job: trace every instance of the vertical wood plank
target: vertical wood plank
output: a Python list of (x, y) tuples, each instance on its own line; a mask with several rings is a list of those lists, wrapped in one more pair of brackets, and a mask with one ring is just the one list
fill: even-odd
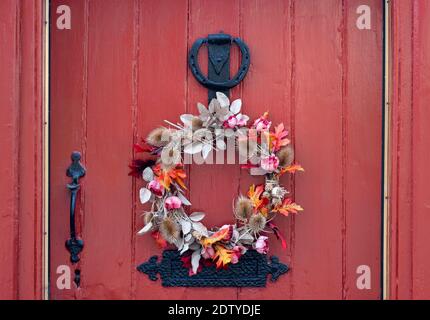
[[(241, 1), (241, 27), (243, 40), (249, 45), (251, 53), (251, 68), (243, 83), (243, 113), (249, 115), (252, 121), (262, 115), (265, 111), (269, 111), (272, 127), (282, 122), (290, 132), (291, 139), (292, 124), (291, 117), (291, 89), (292, 62), (291, 55), (292, 45), (290, 32), (291, 26), (290, 18), (292, 3), (284, 0), (267, 2), (258, 0)], [(239, 299), (288, 299), (291, 294), (291, 278), (289, 274), (279, 279), (276, 283), (268, 283), (267, 289), (255, 288), (243, 288), (239, 290)], [(292, 242), (288, 243), (288, 249), (284, 251), (275, 236), (270, 236), (270, 255), (277, 255), (281, 261), (290, 265), (291, 261), (291, 250)], [(242, 170), (240, 178), (240, 185), (241, 193), (246, 195), (250, 185), (264, 183), (264, 177), (251, 177), (246, 170)], [(291, 217), (287, 218), (279, 215), (275, 222), (287, 240), (290, 235), (290, 227)], [(280, 181), (291, 193), (293, 190), (290, 179), (286, 176)], [(295, 196), (292, 192), (289, 196)]]
[[(233, 222), (233, 217), (231, 204), (235, 195), (237, 195), (239, 176), (239, 165), (212, 165), (208, 164), (200, 165), (193, 164), (190, 169), (189, 185), (190, 189), (190, 200), (194, 211), (206, 211), (205, 224), (209, 228)], [(206, 37), (208, 34), (222, 32), (235, 36), (239, 35), (239, 0), (232, 1), (224, 0), (219, 1), (199, 0), (190, 0), (188, 48), (192, 45), (197, 38)], [(207, 288), (194, 288), (186, 290), (184, 298), (191, 299), (237, 299), (237, 288), (213, 288), (207, 295)], [(207, 90), (199, 84), (189, 71), (188, 76), (188, 112), (197, 113), (196, 102), (201, 102), (207, 105)], [(201, 70), (207, 70), (207, 57), (206, 50), (200, 50)], [(235, 72), (235, 61), (238, 61), (237, 52), (233, 52), (231, 58), (231, 74)], [(231, 99), (237, 98), (237, 91), (231, 91)]]
[(0, 208), (0, 231), (1, 235), (0, 248), (0, 264), (1, 268), (0, 277), (1, 290), (0, 291), (0, 299), (14, 299), (18, 297), (17, 271), (18, 267), (17, 255), (18, 249), (18, 199), (17, 195), (19, 183), (18, 176), (19, 120), (19, 28), (19, 7), (14, 0), (0, 2), (0, 69), (2, 70), (0, 78), (0, 103), (2, 114), (0, 121), (0, 147), (2, 151), (0, 173), (2, 177), (0, 185), (0, 196), (3, 204)]
[[(87, 66), (86, 62), (88, 29), (87, 20), (88, 1), (59, 1), (53, 0), (51, 4), (51, 49), (50, 102), (51, 106), (50, 145), (51, 150), (50, 161), (50, 266), (51, 299), (71, 299), (75, 297), (74, 290), (59, 290), (56, 285), (57, 275), (56, 271), (59, 265), (70, 265), (70, 255), (64, 245), (70, 235), (69, 217), (70, 195), (66, 186), (70, 181), (65, 172), (71, 162), (70, 158), (71, 152), (75, 150), (83, 152), (83, 163), (86, 158), (84, 139), (86, 126), (86, 96), (87, 92), (86, 83)], [(66, 5), (70, 7), (72, 16), (72, 30), (60, 30), (56, 28), (57, 15), (56, 10), (59, 5)], [(87, 189), (85, 183), (87, 177), (81, 182), (83, 183), (78, 200), (77, 214), (80, 219), (83, 202)]]
[(84, 186), (86, 190), (82, 228), (82, 233), (85, 244), (81, 262), (83, 288), (82, 297), (113, 299), (125, 299), (131, 297), (131, 264), (132, 188), (131, 180), (127, 175), (127, 164), (132, 154), (130, 147), (133, 139), (132, 117), (133, 95), (132, 89), (133, 55), (133, 1), (121, 2), (112, 0), (106, 1), (90, 1), (89, 6), (88, 103), (86, 114), (87, 129), (86, 144), (86, 156), (87, 174)]
[(329, 1), (295, 1), (295, 8), (296, 80), (295, 132), (296, 136), (296, 156), (306, 171), (296, 182), (296, 201), (305, 207), (306, 212), (295, 219), (294, 280), (294, 299), (309, 299), (313, 298), (342, 299), (342, 147), (342, 65), (341, 61), (342, 51), (341, 27), (342, 23), (342, 10), (341, 1)]
[(392, 107), (391, 150), (391, 190), (390, 213), (391, 217), (390, 270), (390, 298), (395, 299), (427, 299), (430, 295), (428, 288), (428, 267), (430, 263), (428, 256), (428, 236), (427, 227), (430, 222), (428, 218), (429, 207), (427, 202), (430, 197), (426, 183), (429, 177), (428, 163), (429, 159), (428, 144), (428, 129), (425, 122), (429, 115), (426, 105), (428, 100), (430, 67), (428, 62), (429, 34), (426, 21), (428, 17), (428, 2), (417, 0), (412, 2), (393, 2), (392, 7), (393, 27), (392, 64)]
[(20, 55), (19, 108), (20, 112), (19, 125), (19, 159), (18, 169), (19, 179), (19, 188), (18, 192), (19, 200), (19, 234), (17, 258), (19, 262), (18, 267), (18, 287), (19, 299), (35, 299), (41, 297), (42, 235), (42, 154), (42, 78), (41, 74), (42, 58), (42, 1), (18, 1), (21, 13), (20, 28)]
[[(343, 297), (347, 299), (377, 299), (380, 295), (380, 285), (381, 197), (381, 170), (382, 138), (381, 134), (382, 116), (382, 2), (378, 0), (368, 2), (371, 12), (371, 30), (360, 30), (356, 27), (357, 9), (363, 2), (356, 0), (349, 0), (344, 2), (343, 43), (342, 63), (343, 73), (343, 128), (344, 150), (343, 164), (344, 220), (344, 290)], [(357, 268), (361, 265), (370, 266), (371, 278), (371, 289), (357, 289)]]
[(397, 1), (392, 3), (392, 23), (393, 33), (392, 56), (392, 101), (390, 154), (391, 168), (390, 179), (391, 183), (390, 190), (390, 221), (391, 225), (390, 256), (390, 298), (395, 299), (411, 299), (413, 287), (412, 268), (413, 261), (412, 232), (413, 211), (412, 202), (412, 154), (413, 150), (412, 139), (412, 92), (411, 88), (412, 82), (412, 2)]
[(430, 111), (428, 105), (430, 98), (430, 30), (429, 26), (430, 16), (430, 5), (429, 1), (417, 0), (413, 2), (413, 32), (412, 37), (413, 41), (412, 54), (413, 63), (412, 74), (412, 133), (413, 137), (412, 144), (413, 149), (412, 158), (412, 177), (413, 181), (412, 190), (413, 225), (413, 250), (412, 254), (413, 262), (412, 270), (413, 280), (413, 299), (430, 299), (430, 268), (429, 243), (430, 237), (428, 232), (430, 224), (430, 191), (427, 184), (430, 180), (430, 171), (429, 167), (430, 159), (430, 153), (429, 149), (430, 141), (430, 129), (428, 125), (428, 119), (430, 119)]
[[(170, 120), (174, 123), (178, 121), (181, 114), (186, 113), (187, 107), (187, 44), (188, 0), (139, 0), (138, 5), (139, 16), (138, 25), (138, 49), (137, 116), (136, 126), (138, 138), (145, 138), (150, 131), (158, 126), (166, 125), (163, 120)], [(180, 299), (184, 297), (186, 288), (162, 288), (160, 281), (152, 282), (145, 274), (139, 273), (135, 277), (136, 285), (136, 299)], [(161, 250), (149, 234), (135, 238), (136, 258), (133, 267), (147, 260), (150, 256), (155, 255), (161, 256)], [(132, 232), (135, 233), (142, 228), (144, 224), (141, 215), (149, 207), (140, 205), (137, 195), (135, 199), (136, 209), (134, 213), (137, 220)], [(137, 183), (135, 193), (143, 186), (141, 178)]]
[(41, 98), (41, 51), (41, 24), (42, 14), (40, 2), (2, 1), (0, 5), (0, 68), (2, 72), (0, 76), (0, 106), (2, 114), (0, 118), (0, 147), (2, 155), (0, 162), (0, 198), (3, 204), (0, 210), (0, 286), (0, 299), (39, 299), (41, 295), (41, 261), (42, 186), (41, 177), (42, 173)]

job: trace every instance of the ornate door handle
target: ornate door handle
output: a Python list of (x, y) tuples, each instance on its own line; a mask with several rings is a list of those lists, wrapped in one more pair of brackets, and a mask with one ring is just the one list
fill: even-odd
[(70, 253), (70, 259), (73, 264), (78, 262), (80, 260), (79, 253), (83, 250), (84, 242), (76, 237), (75, 214), (77, 194), (80, 188), (79, 181), (81, 177), (85, 176), (86, 170), (80, 163), (81, 155), (78, 151), (74, 151), (71, 156), (72, 163), (67, 170), (66, 175), (72, 178), (72, 182), (66, 186), (71, 191), (70, 214), (70, 238), (66, 242), (66, 247)]

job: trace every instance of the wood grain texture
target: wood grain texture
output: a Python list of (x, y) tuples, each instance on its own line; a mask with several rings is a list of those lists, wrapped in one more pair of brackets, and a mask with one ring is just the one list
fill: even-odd
[(414, 29), (413, 36), (414, 40), (413, 49), (413, 102), (412, 106), (413, 118), (413, 169), (412, 173), (413, 183), (413, 212), (414, 216), (413, 227), (414, 232), (413, 245), (413, 276), (414, 280), (413, 295), (413, 299), (430, 299), (430, 277), (429, 234), (428, 230), (430, 225), (430, 189), (427, 187), (430, 180), (430, 171), (429, 167), (430, 159), (430, 129), (428, 123), (428, 119), (430, 119), (430, 110), (428, 106), (430, 99), (430, 30), (429, 26), (430, 16), (430, 3), (427, 1), (415, 1), (413, 9)]
[[(343, 105), (342, 109), (343, 125), (343, 228), (344, 244), (343, 297), (349, 299), (380, 299), (380, 269), (381, 209), (381, 189), (382, 181), (381, 172), (382, 110), (382, 49), (382, 32), (381, 28), (383, 11), (382, 2), (378, 0), (367, 2), (371, 9), (371, 30), (359, 30), (355, 25), (357, 15), (356, 10), (363, 2), (356, 0), (349, 0), (344, 2), (343, 11), (343, 47), (342, 51)], [(356, 284), (357, 276), (357, 268), (361, 265), (370, 266), (371, 276), (371, 290), (358, 290)]]
[[(192, 164), (190, 168), (189, 186), (190, 190), (190, 200), (195, 211), (206, 211), (205, 223), (209, 228), (226, 224), (232, 221), (232, 201), (238, 191), (240, 170), (239, 165), (231, 164), (211, 164), (196, 165)], [(222, 31), (228, 34), (239, 35), (239, 27), (240, 17), (238, 0), (223, 0), (219, 1), (203, 0), (190, 0), (189, 19), (188, 48), (192, 45), (197, 38)], [(207, 292), (207, 288), (199, 288), (195, 289), (187, 289), (185, 299), (237, 299), (237, 288), (214, 288)], [(188, 112), (193, 113), (198, 112), (196, 103), (201, 102), (207, 105), (207, 90), (198, 83), (190, 72), (188, 72)], [(237, 70), (238, 54), (233, 48), (231, 55), (231, 75)], [(199, 59), (202, 70), (207, 70), (207, 50), (201, 50)], [(238, 98), (237, 89), (230, 92), (231, 99)]]
[[(381, 107), (381, 71), (373, 71), (381, 65), (381, 7), (377, 0), (371, 3), (374, 22), (372, 31), (358, 31), (355, 27), (356, 1), (286, 1), (238, 0), (232, 1), (154, 0), (61, 2), (71, 6), (74, 22), (71, 31), (52, 30), (52, 70), (53, 76), (52, 107), (52, 180), (51, 207), (52, 252), (51, 269), (68, 262), (68, 255), (63, 244), (68, 235), (68, 195), (64, 170), (69, 165), (69, 153), (75, 149), (82, 150), (89, 174), (84, 178), (79, 207), (79, 228), (86, 245), (82, 257), (82, 289), (56, 291), (54, 272), (51, 279), (53, 298), (222, 299), (378, 298), (380, 201)], [(196, 113), (196, 102), (207, 103), (207, 91), (199, 85), (187, 68), (187, 51), (196, 38), (221, 31), (244, 38), (251, 50), (251, 68), (243, 83), (231, 92), (231, 98), (242, 97), (244, 112), (254, 118), (269, 110), (274, 123), (284, 122), (289, 129), (296, 149), (296, 159), (307, 171), (294, 178), (285, 178), (284, 182), (305, 211), (296, 217), (278, 218), (277, 222), (289, 241), (285, 252), (275, 238), (271, 239), (271, 253), (279, 256), (293, 268), (291, 272), (265, 289), (207, 288), (163, 288), (135, 270), (135, 266), (160, 251), (149, 236), (135, 237), (142, 224), (141, 213), (145, 208), (138, 203), (137, 193), (141, 185), (127, 176), (127, 164), (133, 156), (130, 146), (166, 119), (176, 122), (182, 112)], [(261, 178), (251, 177), (237, 165), (191, 165), (188, 170), (189, 197), (195, 210), (206, 210), (208, 227), (232, 222), (231, 201), (239, 192), (245, 193), (251, 183), (262, 183)], [(373, 269), (372, 290), (358, 292), (355, 285), (357, 264), (369, 264)], [(232, 53), (231, 74), (236, 71), (240, 59), (236, 47)], [(207, 67), (207, 52), (202, 48), (199, 60), (204, 71)], [(368, 48), (365, 53), (359, 53), (362, 47)], [(61, 3), (54, 0), (53, 8)], [(369, 152), (362, 152), (365, 145)]]
[[(294, 135), (294, 131), (292, 118), (291, 83), (293, 64), (292, 53), (294, 49), (291, 37), (292, 17), (294, 8), (292, 1), (272, 1), (270, 6), (266, 1), (241, 1), (241, 35), (250, 47), (251, 57), (251, 67), (246, 79), (242, 85), (243, 108), (244, 113), (255, 119), (261, 116), (265, 111), (269, 111), (270, 118), (273, 126), (283, 122), (290, 133), (290, 138)], [(275, 283), (268, 283), (268, 288), (264, 290), (253, 288), (239, 288), (239, 299), (285, 299), (291, 297), (291, 273), (287, 276), (282, 277)], [(270, 239), (270, 254), (277, 255), (281, 261), (291, 265), (291, 252), (294, 242), (289, 240), (287, 250), (282, 249), (280, 242), (271, 234)], [(242, 170), (240, 177), (240, 192), (245, 195), (250, 185), (264, 183), (264, 178), (260, 176), (252, 177), (246, 170)], [(289, 239), (291, 232), (291, 217), (285, 217), (280, 214), (274, 222), (282, 231), (284, 238)], [(293, 192), (292, 180), (285, 176), (281, 180), (288, 190)]]
[[(173, 122), (177, 122), (181, 114), (186, 113), (187, 107), (187, 68), (185, 64), (187, 57), (187, 44), (188, 16), (189, 5), (187, 1), (167, 0), (158, 1), (150, 0), (144, 0), (135, 2), (138, 15), (137, 26), (136, 30), (138, 43), (137, 68), (138, 73), (136, 85), (137, 95), (137, 102), (135, 130), (135, 141), (145, 138), (149, 132), (157, 126), (162, 125), (165, 119)], [(142, 299), (183, 299), (186, 294), (186, 288), (169, 288), (169, 290), (159, 290), (159, 282), (153, 282), (136, 271), (135, 278), (134, 297)], [(150, 256), (160, 254), (160, 249), (149, 235), (134, 238), (135, 253), (134, 266), (146, 261)], [(135, 190), (134, 209), (135, 224), (133, 234), (142, 228), (144, 224), (142, 214), (149, 207), (141, 205), (138, 199), (138, 190), (143, 186), (140, 178)], [(174, 16), (170, 12), (175, 12)]]
[(430, 196), (427, 185), (429, 180), (430, 171), (428, 167), (429, 159), (429, 130), (426, 122), (429, 117), (427, 103), (429, 99), (430, 87), (429, 77), (430, 73), (429, 54), (430, 38), (428, 24), (430, 4), (426, 1), (417, 0), (409, 2), (398, 1), (393, 3), (392, 10), (392, 28), (393, 32), (392, 41), (392, 119), (390, 153), (391, 168), (390, 221), (391, 230), (390, 249), (390, 298), (395, 299), (426, 299), (430, 298), (429, 283), (429, 267), (430, 263), (428, 251), (429, 202)]
[(318, 297), (328, 299), (342, 299), (343, 253), (342, 249), (343, 193), (342, 179), (343, 147), (342, 112), (342, 1), (295, 1), (296, 52), (301, 53), (296, 55), (296, 112), (295, 121), (296, 143), (296, 158), (307, 172), (296, 179), (296, 201), (302, 204), (306, 211), (295, 219), (295, 252), (293, 265), (294, 297), (300, 299)]
[(390, 146), (391, 150), (390, 155), (391, 168), (390, 181), (390, 219), (391, 223), (390, 258), (390, 278), (391, 290), (390, 297), (394, 299), (412, 299), (412, 244), (411, 239), (412, 231), (412, 206), (411, 202), (412, 178), (410, 174), (412, 169), (411, 155), (412, 151), (411, 139), (412, 113), (411, 105), (412, 97), (411, 93), (412, 77), (412, 12), (411, 2), (395, 1), (392, 6), (392, 28), (393, 32), (392, 41), (392, 101)]
[(0, 147), (2, 156), (0, 162), (0, 197), (2, 204), (0, 211), (0, 288), (0, 299), (40, 299), (42, 295), (42, 184), (42, 83), (42, 6), (40, 1), (30, 2), (26, 1), (6, 0), (0, 3), (0, 76), (0, 106), (1, 110), (0, 125)]
[(0, 82), (0, 103), (3, 114), (0, 121), (1, 138), (0, 145), (3, 155), (0, 168), (2, 177), (0, 188), (1, 199), (4, 204), (1, 208), (1, 230), (2, 238), (0, 242), (0, 246), (2, 254), (0, 260), (1, 271), (0, 274), (0, 283), (5, 290), (1, 290), (1, 298), (6, 299), (12, 299), (17, 297), (17, 284), (18, 278), (17, 271), (18, 266), (17, 255), (18, 227), (17, 223), (19, 210), (17, 193), (19, 180), (18, 175), (17, 163), (18, 157), (18, 148), (19, 118), (18, 114), (19, 98), (19, 73), (17, 33), (19, 33), (17, 27), (19, 19), (19, 8), (14, 1), (3, 1), (0, 5), (0, 11), (2, 16), (0, 24), (2, 35), (0, 45), (0, 60), (2, 75)]
[[(83, 164), (86, 165), (86, 125), (88, 73), (88, 1), (69, 1), (52, 1), (51, 6), (51, 83), (50, 90), (51, 112), (50, 141), (51, 148), (50, 171), (50, 264), (51, 299), (72, 299), (75, 295), (73, 290), (58, 290), (56, 283), (58, 275), (57, 268), (61, 265), (70, 265), (70, 256), (64, 245), (69, 236), (69, 217), (70, 195), (66, 186), (70, 180), (65, 173), (71, 161), (70, 157), (72, 150), (81, 151), (83, 156)], [(73, 15), (72, 30), (60, 30), (55, 27), (57, 18), (56, 9), (58, 5), (68, 5)], [(85, 184), (86, 180), (82, 179), (82, 186), (77, 203), (77, 226), (80, 233), (82, 213), (86, 197), (87, 189)]]
[(131, 263), (132, 210), (132, 181), (128, 176), (127, 160), (132, 156), (131, 143), (133, 135), (132, 120), (132, 80), (134, 51), (133, 32), (133, 2), (105, 1), (90, 1), (88, 13), (88, 75), (86, 125), (86, 164), (89, 178), (85, 182), (86, 193), (82, 219), (82, 235), (86, 245), (82, 260), (83, 279), (85, 283), (83, 297), (100, 298), (125, 299), (130, 298), (131, 272), (134, 268)]

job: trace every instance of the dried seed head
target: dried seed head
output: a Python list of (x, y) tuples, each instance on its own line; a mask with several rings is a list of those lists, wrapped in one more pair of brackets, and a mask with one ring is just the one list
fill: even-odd
[(285, 167), (291, 165), (294, 159), (294, 150), (291, 145), (286, 145), (288, 146), (283, 147), (277, 152), (276, 156), (278, 157), (279, 161), (279, 166), (281, 167)]
[(171, 137), (171, 133), (170, 130), (164, 127), (160, 127), (151, 131), (148, 135), (146, 139), (147, 143), (154, 146), (159, 147), (164, 146), (169, 142)]
[(153, 214), (150, 212), (146, 212), (148, 213), (145, 213), (144, 217), (144, 221), (145, 225), (149, 223), (153, 218)]
[(266, 219), (263, 215), (259, 214), (255, 214), (251, 216), (248, 223), (248, 226), (252, 232), (257, 233), (258, 233), (263, 230), (266, 224)]
[(266, 191), (264, 192), (263, 192), (262, 196), (265, 198), (269, 198), (271, 195), (271, 193)]
[(159, 227), (159, 230), (163, 238), (170, 243), (175, 243), (179, 240), (180, 236), (180, 230), (179, 226), (173, 219), (169, 218), (165, 218), (161, 223)]
[(236, 217), (240, 220), (247, 220), (250, 215), (252, 214), (253, 210), (252, 204), (251, 200), (243, 196), (239, 196), (236, 201), (234, 211)]
[(276, 207), (277, 206), (281, 205), (282, 201), (282, 199), (278, 198), (272, 198), (272, 205)]
[(200, 232), (196, 231), (193, 231), (192, 233), (193, 237), (197, 239), (197, 240), (201, 240), (203, 236)]
[(273, 197), (281, 199), (288, 193), (283, 187), (278, 186), (272, 189), (271, 194)]
[(265, 184), (265, 191), (270, 192), (274, 189), (273, 188), (279, 185), (279, 180), (277, 179), (266, 179)]
[(203, 121), (198, 117), (194, 117), (191, 121), (191, 127), (193, 131), (202, 128), (203, 124)]
[(174, 167), (181, 162), (181, 155), (180, 151), (176, 148), (169, 146), (167, 146), (162, 149), (160, 157), (163, 170), (168, 171), (174, 168)]

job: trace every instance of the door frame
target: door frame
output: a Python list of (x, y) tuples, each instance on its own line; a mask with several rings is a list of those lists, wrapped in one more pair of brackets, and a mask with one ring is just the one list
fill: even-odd
[(382, 135), (383, 139), (382, 153), (382, 172), (381, 215), (382, 219), (381, 246), (381, 282), (382, 300), (390, 300), (389, 291), (390, 293), (389, 274), (390, 268), (389, 264), (390, 250), (390, 212), (389, 208), (390, 202), (389, 192), (390, 188), (390, 146), (391, 118), (391, 110), (390, 106), (391, 88), (391, 38), (392, 33), (391, 20), (392, 9), (391, 0), (383, 0), (384, 4), (383, 33), (383, 99), (382, 103), (383, 113)]
[(50, 0), (43, 0), (43, 31), (42, 39), (43, 43), (42, 62), (42, 82), (43, 87), (42, 100), (42, 110), (43, 146), (43, 153), (42, 157), (43, 165), (42, 171), (43, 175), (42, 182), (43, 180), (42, 230), (43, 228), (42, 237), (42, 285), (42, 300), (49, 300), (50, 296), (49, 289), (50, 291), (50, 269), (49, 265), (50, 257), (49, 247), (50, 235), (49, 221), (50, 213), (49, 203), (50, 199), (49, 178), (50, 168), (50, 119), (49, 115), (50, 109), (50, 27)]

